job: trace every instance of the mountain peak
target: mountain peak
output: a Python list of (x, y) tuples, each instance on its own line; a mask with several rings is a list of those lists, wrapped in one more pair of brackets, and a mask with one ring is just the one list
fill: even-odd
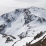
[[(42, 8), (38, 8), (38, 7), (30, 7), (30, 8), (20, 8), (20, 9), (16, 9), (13, 11), (9, 13), (7, 13), (0, 16), (0, 33), (1, 35), (0, 35), (0, 39), (2, 39), (2, 42), (3, 42), (1, 45), (1, 46), (6, 46), (7, 44), (6, 43), (8, 43), (9, 44), (9, 46), (12, 46), (13, 45), (13, 46), (19, 46), (20, 45), (20, 46), (26, 45), (26, 42), (28, 42), (28, 43), (34, 39), (34, 36), (35, 38), (38, 36), (38, 39), (40, 39), (39, 41), (41, 43), (41, 40), (40, 37), (42, 37), (46, 33), (46, 10)], [(37, 35), (38, 34), (41, 33), (40, 35)], [(44, 34), (43, 32), (45, 32)], [(37, 40), (36, 38), (35, 40)], [(5, 44), (3, 45), (3, 43)], [(3, 36), (3, 38), (2, 37)], [(13, 39), (13, 38), (15, 38)], [(5, 43), (5, 42), (7, 42)], [(36, 42), (35, 43), (36, 44)], [(21, 43), (23, 43), (21, 44)], [(30, 46), (32, 45), (32, 44)], [(42, 33), (41, 32), (42, 32)], [(6, 36), (6, 37), (5, 37)], [(36, 36), (36, 37), (35, 37)], [(43, 38), (42, 38), (43, 39)], [(4, 40), (5, 39), (5, 40)], [(29, 39), (29, 40), (28, 39)], [(3, 41), (4, 41), (4, 42)], [(39, 43), (38, 44), (39, 44)], [(33, 44), (34, 45), (34, 44)], [(41, 45), (41, 44), (40, 45)]]

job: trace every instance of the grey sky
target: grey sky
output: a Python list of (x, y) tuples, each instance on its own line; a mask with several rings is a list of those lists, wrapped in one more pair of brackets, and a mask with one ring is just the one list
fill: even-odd
[(34, 6), (37, 7), (42, 7), (46, 9), (46, 0), (0, 0), (0, 15), (7, 12), (14, 11), (15, 8), (22, 8)]
[(33, 3), (38, 2), (41, 0), (17, 0), (15, 1), (24, 2), (32, 2), (30, 3), (35, 2)]

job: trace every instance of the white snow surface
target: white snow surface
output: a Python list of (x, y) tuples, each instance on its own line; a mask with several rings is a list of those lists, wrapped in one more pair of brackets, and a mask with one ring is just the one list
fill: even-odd
[[(43, 32), (46, 31), (46, 22), (41, 23), (36, 20), (40, 17), (40, 18), (43, 18), (46, 19), (46, 10), (42, 8), (37, 8), (37, 7), (31, 7), (27, 9), (31, 12), (31, 14), (29, 14), (33, 16), (32, 18), (34, 19), (34, 21), (32, 21), (27, 24), (24, 24), (25, 23), (25, 19), (24, 19), (25, 13), (23, 12), (23, 9), (20, 10), (21, 12), (14, 13), (15, 11), (11, 12), (8, 14), (9, 17), (8, 18), (12, 20), (12, 22), (10, 23), (11, 26), (10, 27), (8, 26), (9, 25), (9, 23), (7, 23), (4, 18), (0, 18), (0, 25), (5, 24), (7, 25), (7, 27), (5, 28), (5, 31), (1, 31), (4, 32), (4, 34), (11, 35), (14, 36), (16, 39), (13, 40), (13, 42), (5, 43), (6, 40), (6, 38), (2, 38), (2, 35), (0, 34), (0, 42), (1, 43), (0, 46), (12, 46), (14, 44), (14, 46), (23, 46), (23, 45), (26, 45), (27, 42), (30, 42), (31, 40), (33, 40), (34, 36), (36, 36), (38, 33), (40, 33), (41, 31)], [(41, 37), (37, 39), (32, 42), (32, 44), (38, 41), (38, 40), (40, 40), (44, 35)], [(18, 35), (24, 36), (24, 38), (20, 39), (20, 37)], [(16, 19), (13, 22), (12, 17)], [(37, 18), (34, 17), (33, 15), (37, 16)], [(21, 35), (21, 33), (24, 33)], [(28, 33), (26, 34), (26, 32)], [(16, 41), (18, 41), (17, 43)], [(5, 15), (4, 16), (5, 17)], [(46, 34), (45, 35), (46, 35)], [(16, 43), (15, 42), (16, 42)], [(15, 43), (15, 44), (14, 43)]]

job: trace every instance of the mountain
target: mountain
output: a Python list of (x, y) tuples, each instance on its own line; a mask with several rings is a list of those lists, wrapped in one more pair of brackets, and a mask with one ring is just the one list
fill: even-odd
[[(1, 43), (0, 46), (7, 46), (8, 45), (8, 46), (27, 46), (28, 43), (30, 46), (34, 46), (34, 44), (37, 44), (37, 42), (40, 42), (40, 44), (44, 36), (46, 36), (46, 9), (43, 9), (43, 8), (38, 8), (38, 7), (30, 7), (30, 8), (20, 8), (20, 9), (16, 9), (15, 10), (9, 13), (6, 13), (0, 16), (0, 40), (2, 41), (0, 42)], [(37, 46), (37, 45), (35, 45), (35, 46)], [(35, 42), (33, 43), (33, 42)], [(44, 41), (44, 40), (43, 41)], [(46, 42), (45, 42), (46, 43)], [(39, 44), (39, 43), (38, 43)]]

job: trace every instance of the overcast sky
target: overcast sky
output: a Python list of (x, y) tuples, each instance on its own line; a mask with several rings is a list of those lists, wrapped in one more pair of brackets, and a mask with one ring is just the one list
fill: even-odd
[(22, 8), (34, 6), (37, 7), (42, 7), (46, 9), (46, 0), (0, 0), (0, 15), (8, 12), (14, 11), (15, 8)]

